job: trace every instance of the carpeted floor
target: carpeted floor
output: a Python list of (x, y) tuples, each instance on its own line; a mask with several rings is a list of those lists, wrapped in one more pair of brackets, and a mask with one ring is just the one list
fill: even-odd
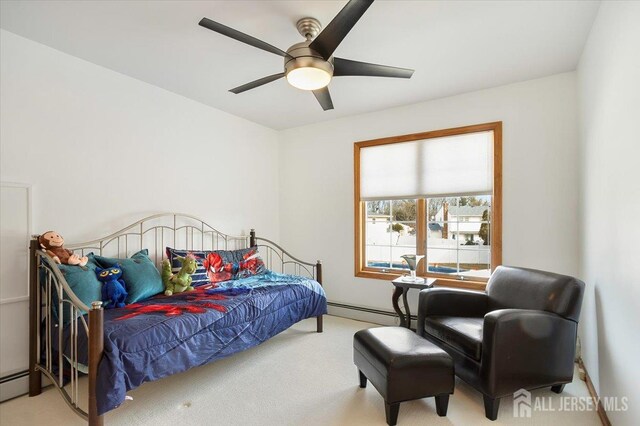
[[(315, 334), (315, 319), (303, 321), (260, 346), (209, 365), (142, 386), (129, 394), (134, 398), (105, 416), (106, 425), (385, 425), (384, 402), (371, 384), (365, 389), (359, 389), (357, 371), (352, 361), (352, 338), (355, 331), (374, 325), (337, 317), (325, 316), (325, 333)], [(600, 424), (596, 412), (534, 411), (531, 418), (514, 418), (511, 398), (503, 398), (497, 422), (485, 419), (481, 395), (462, 382), (457, 380), (455, 394), (451, 397), (447, 417), (437, 417), (433, 398), (404, 403), (400, 407), (398, 425), (450, 425), (503, 424), (585, 426)], [(46, 388), (40, 396), (32, 398), (25, 396), (0, 404), (0, 422), (2, 426), (37, 425), (80, 425), (84, 422), (70, 410), (54, 388)], [(577, 396), (588, 397), (586, 385), (576, 377), (561, 396), (546, 390), (533, 391), (533, 397), (545, 398), (547, 405), (559, 410), (561, 397)]]

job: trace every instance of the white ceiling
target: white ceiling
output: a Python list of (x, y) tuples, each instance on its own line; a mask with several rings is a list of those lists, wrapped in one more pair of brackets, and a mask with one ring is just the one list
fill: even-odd
[(229, 89), (264, 76), (283, 71), (283, 58), (240, 43), (196, 25), (204, 16), (259, 38), (284, 50), (302, 39), (295, 27), (296, 20), (306, 16), (316, 17), (325, 26), (347, 2), (341, 1), (1, 1), (1, 28), (75, 56), (272, 128), (280, 129), (437, 98), (574, 70), (598, 9), (599, 2), (583, 1), (376, 1), (336, 50), (336, 56), (363, 61), (416, 69), (411, 80), (367, 77), (336, 77), (329, 86), (336, 110), (324, 112), (311, 93), (294, 89), (283, 79), (239, 95), (229, 93)]

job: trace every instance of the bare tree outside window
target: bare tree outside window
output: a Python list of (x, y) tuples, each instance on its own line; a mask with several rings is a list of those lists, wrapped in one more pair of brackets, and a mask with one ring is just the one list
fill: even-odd
[(483, 211), (482, 218), (482, 223), (478, 232), (479, 236), (483, 241), (483, 245), (490, 245), (490, 237), (489, 226), (487, 222), (489, 221), (489, 210), (487, 209)]

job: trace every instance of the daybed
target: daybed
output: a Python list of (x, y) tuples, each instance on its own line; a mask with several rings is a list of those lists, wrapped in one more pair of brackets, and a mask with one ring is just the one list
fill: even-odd
[[(107, 237), (85, 243), (66, 245), (80, 255), (92, 254), (127, 259), (130, 254), (146, 249), (150, 260), (159, 268), (167, 247), (180, 248), (187, 252), (240, 249), (257, 247), (268, 270), (264, 273), (232, 281), (196, 287), (193, 291), (166, 296), (162, 294), (116, 309), (103, 309), (100, 301), (86, 303), (72, 290), (61, 268), (38, 245), (37, 239), (32, 240), (30, 250), (30, 340), (29, 396), (40, 395), (42, 374), (58, 389), (69, 406), (92, 425), (103, 425), (103, 414), (125, 402), (126, 392), (148, 381), (152, 381), (202, 365), (257, 345), (306, 318), (317, 317), (317, 332), (322, 332), (322, 315), (326, 313), (326, 299), (322, 286), (322, 262), (311, 263), (296, 259), (278, 245), (267, 239), (256, 237), (254, 229), (248, 236), (232, 236), (221, 233), (195, 217), (178, 214), (159, 214), (139, 221)], [(80, 407), (79, 377), (86, 373), (88, 377), (88, 411)]]

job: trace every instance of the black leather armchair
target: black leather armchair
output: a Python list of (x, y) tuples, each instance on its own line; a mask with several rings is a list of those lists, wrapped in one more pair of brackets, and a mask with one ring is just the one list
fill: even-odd
[(454, 359), (456, 375), (475, 388), (483, 394), (486, 417), (494, 421), (497, 417), (500, 398), (509, 395), (522, 388), (529, 390), (549, 386), (557, 393), (562, 392), (565, 384), (572, 381), (578, 321), (584, 292), (584, 283), (572, 277), (529, 269), (500, 266), (493, 273), (484, 292), (443, 288), (434, 288), (421, 291), (419, 298), (417, 333), (447, 351)]

